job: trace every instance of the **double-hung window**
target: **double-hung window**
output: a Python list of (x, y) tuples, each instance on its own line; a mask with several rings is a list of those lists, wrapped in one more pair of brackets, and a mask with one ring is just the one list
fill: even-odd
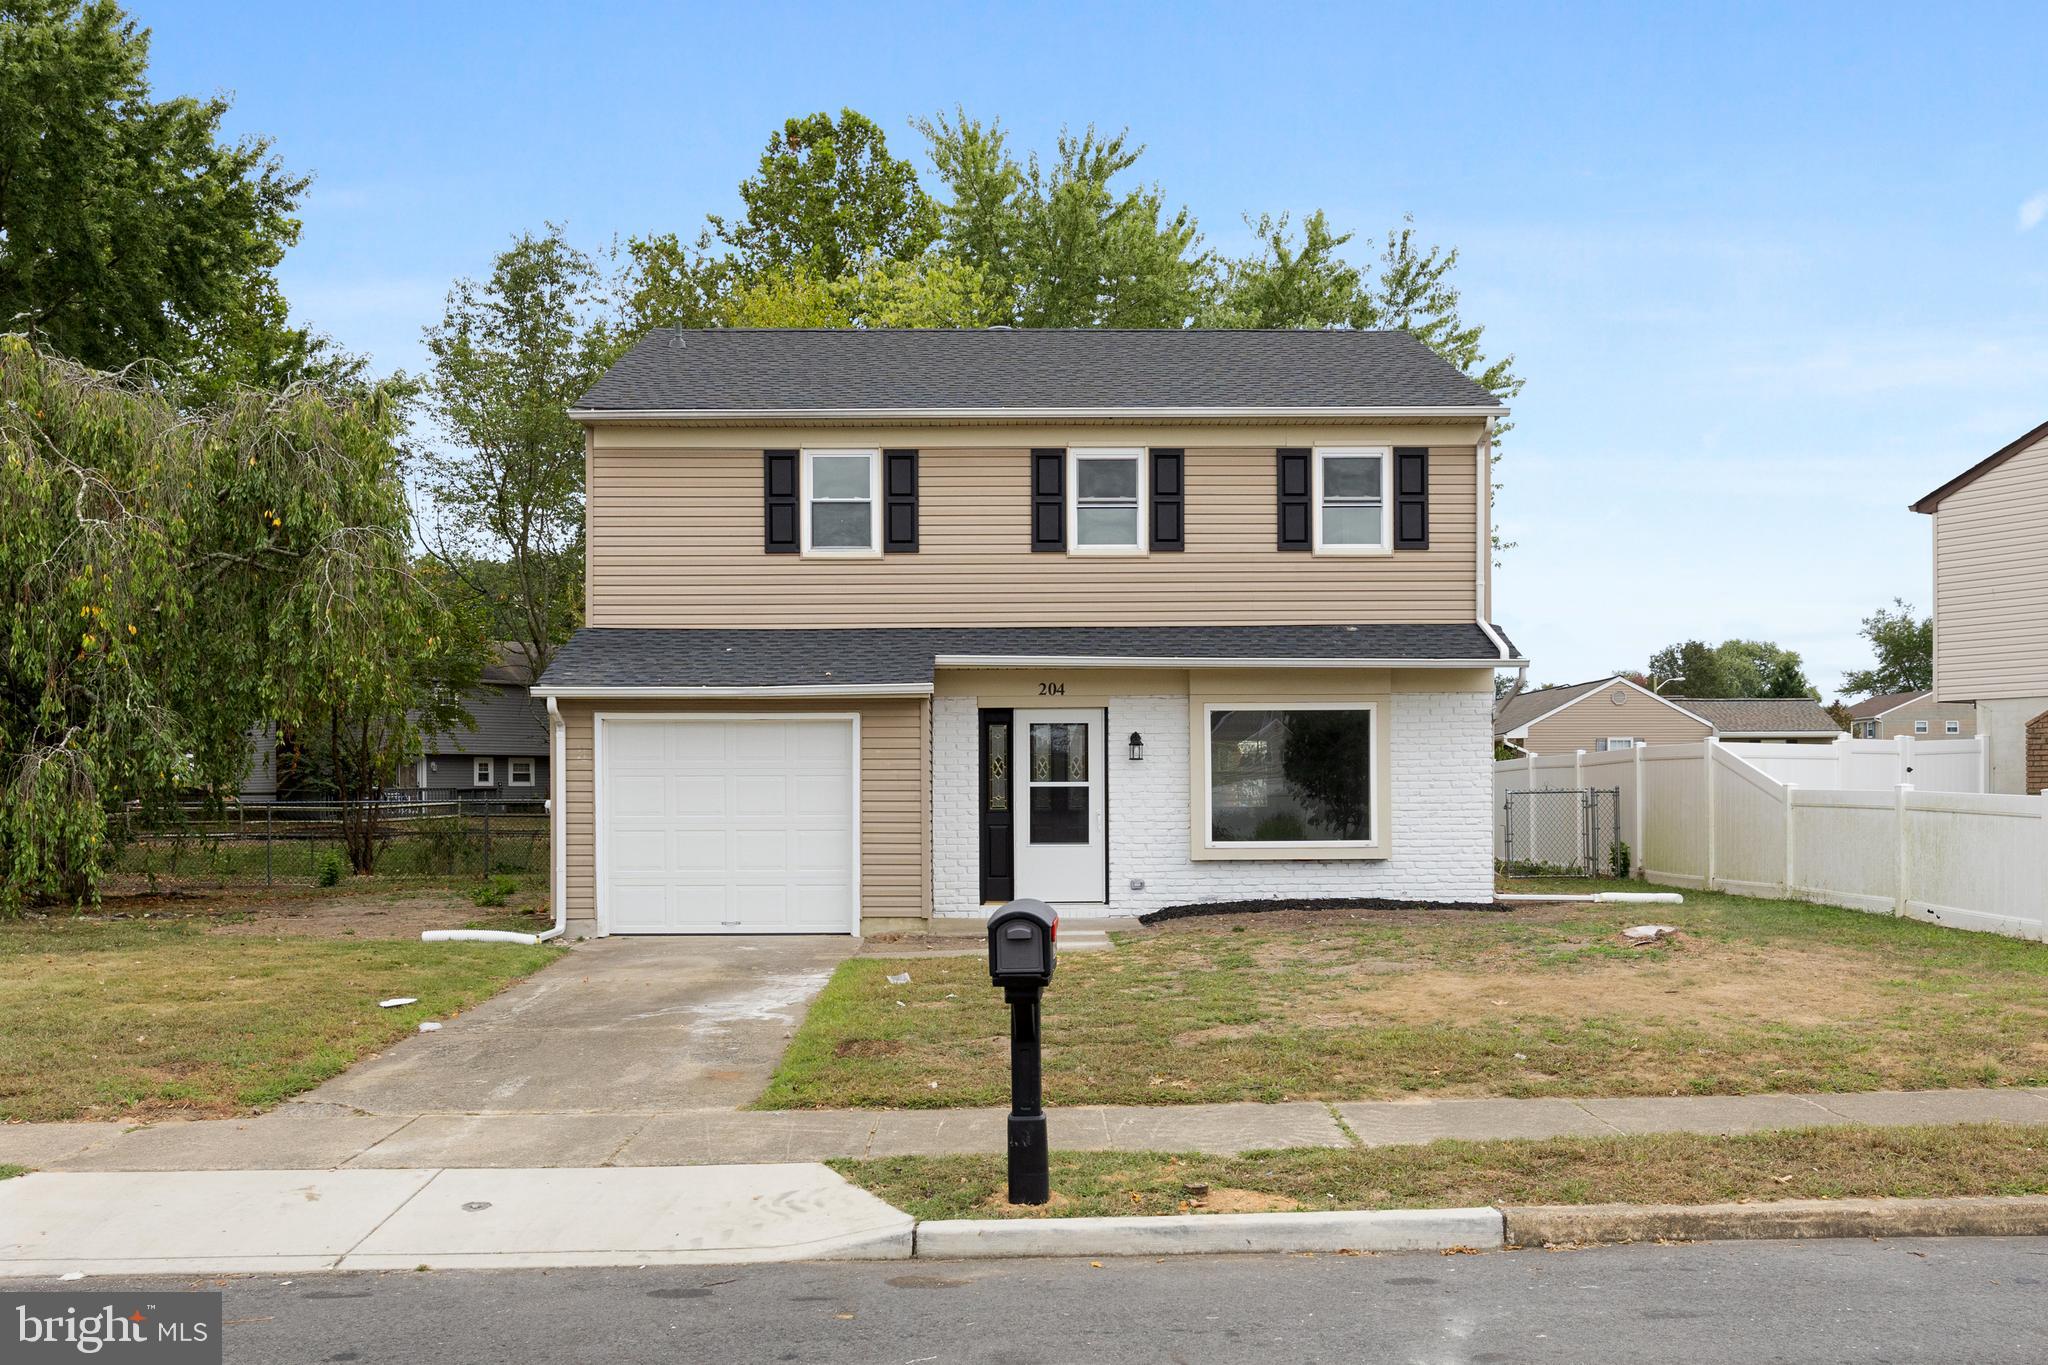
[(1143, 453), (1135, 449), (1090, 450), (1076, 449), (1069, 451), (1068, 490), (1068, 519), (1073, 531), (1069, 548), (1075, 554), (1137, 554), (1145, 552), (1142, 509), (1147, 489)]
[(508, 786), (534, 786), (534, 759), (514, 757), (508, 760)]
[(1922, 720), (1917, 720), (1913, 722), (1913, 731), (1915, 735), (1926, 735), (1929, 731), (1929, 722)]
[(473, 786), (486, 787), (494, 785), (494, 759), (487, 757), (478, 757), (473, 760)]
[(879, 452), (875, 450), (804, 450), (803, 461), (801, 548), (805, 555), (875, 555), (880, 553), (880, 500), (877, 487)]
[(1960, 722), (1955, 720), (1950, 720), (1945, 722), (1945, 733), (1949, 735), (1960, 735)]
[(1375, 706), (1370, 703), (1288, 703), (1280, 704), (1213, 704), (1205, 707), (1206, 844), (1209, 848), (1286, 851), (1369, 849), (1377, 842)]
[(1390, 453), (1386, 448), (1319, 448), (1315, 449), (1313, 499), (1314, 548), (1317, 553), (1352, 554), (1389, 553), (1392, 545), (1391, 501), (1387, 484)]

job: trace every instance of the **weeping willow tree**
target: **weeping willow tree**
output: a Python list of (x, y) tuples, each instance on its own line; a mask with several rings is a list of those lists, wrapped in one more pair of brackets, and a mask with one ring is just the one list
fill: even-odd
[[(54, 356), (19, 336), (0, 336), (0, 576), (7, 617), (0, 643), (0, 911), (40, 898), (88, 899), (115, 851), (110, 813), (129, 803), (155, 815), (192, 796), (233, 792), (249, 760), (249, 730), (259, 721), (334, 741), (333, 780), (337, 796), (362, 797), (417, 745), (422, 731), (461, 722), (456, 697), (476, 677), (482, 642), (416, 571), (408, 540), (409, 511), (399, 466), (400, 406), (385, 388), (332, 397), (312, 390), (238, 391), (195, 409), (173, 371), (105, 374)], [(375, 848), (357, 829), (350, 850), (360, 870)]]

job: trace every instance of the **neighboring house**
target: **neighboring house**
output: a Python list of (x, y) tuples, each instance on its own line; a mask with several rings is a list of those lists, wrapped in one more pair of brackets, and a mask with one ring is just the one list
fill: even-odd
[(463, 704), (476, 726), (473, 730), (460, 727), (424, 738), (422, 754), (400, 785), (410, 785), (429, 796), (474, 795), (545, 798), (549, 789), (549, 746), (545, 707), (528, 692), (533, 677), (528, 646), (502, 641), (494, 647), (494, 660), (482, 670), (477, 686), (464, 695)]
[[(545, 707), (528, 693), (531, 675), (526, 646), (506, 642), (495, 645), (493, 658), (462, 702), (477, 726), (473, 731), (459, 726), (446, 733), (426, 736), (421, 757), (395, 777), (386, 795), (438, 797), (484, 795), (508, 798), (545, 798), (549, 790), (549, 746)], [(289, 798), (293, 789), (290, 771), (280, 772), (276, 727), (266, 724), (252, 730), (250, 764), (238, 794), (244, 803), (266, 803)]]
[(1625, 678), (1609, 677), (1580, 683), (1523, 691), (1502, 704), (1494, 720), (1495, 738), (1521, 751), (1541, 755), (1626, 748), (1645, 743), (1674, 743), (1703, 740), (1714, 733), (1712, 724), (1664, 697)]
[(1975, 708), (1967, 704), (1938, 702), (1930, 689), (1869, 697), (1848, 707), (1851, 737), (1862, 739), (1889, 739), (1904, 735), (1923, 738), (1965, 738), (1974, 736), (1976, 729)]
[(980, 919), (989, 903), (1034, 896), (1085, 914), (1130, 915), (1175, 903), (1376, 896), (1476, 904), (1492, 901), (1489, 717), (1494, 670), (1523, 662), (1489, 622), (1491, 394), (1403, 332), (989, 331), (653, 331), (578, 403), (586, 434), (586, 621), (534, 688), (557, 718), (557, 888), (574, 933), (873, 932), (926, 929), (934, 916)]
[(1548, 687), (1518, 694), (1501, 704), (1494, 719), (1495, 739), (1523, 752), (1540, 755), (1633, 748), (1638, 745), (1695, 742), (1709, 737), (1746, 742), (1827, 743), (1843, 735), (1841, 729), (1818, 703), (1806, 698), (1704, 699), (1655, 693), (1627, 679), (1616, 676), (1576, 684)]
[(1990, 791), (2026, 794), (2048, 789), (2048, 423), (2041, 424), (1911, 505), (1932, 518), (1934, 547), (1934, 690), (1937, 701), (1973, 706), (1977, 732), (1984, 739)]

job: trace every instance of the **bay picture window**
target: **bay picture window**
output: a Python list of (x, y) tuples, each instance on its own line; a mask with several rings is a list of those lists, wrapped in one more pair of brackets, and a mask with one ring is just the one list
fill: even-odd
[(1367, 848), (1377, 842), (1375, 799), (1376, 706), (1369, 702), (1215, 705), (1205, 707), (1206, 747), (1204, 771), (1207, 843), (1212, 848), (1332, 849)]

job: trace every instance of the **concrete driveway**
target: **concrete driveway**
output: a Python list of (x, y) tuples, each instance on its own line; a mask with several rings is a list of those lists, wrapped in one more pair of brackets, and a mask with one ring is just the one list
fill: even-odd
[(500, 1114), (644, 1113), (733, 1108), (758, 1096), (805, 1011), (838, 962), (854, 952), (859, 942), (846, 936), (607, 938), (577, 946), (564, 959), (430, 1034), (415, 1035), (292, 1102), (299, 1106), (335, 1106), (384, 1115), (435, 1113)]

